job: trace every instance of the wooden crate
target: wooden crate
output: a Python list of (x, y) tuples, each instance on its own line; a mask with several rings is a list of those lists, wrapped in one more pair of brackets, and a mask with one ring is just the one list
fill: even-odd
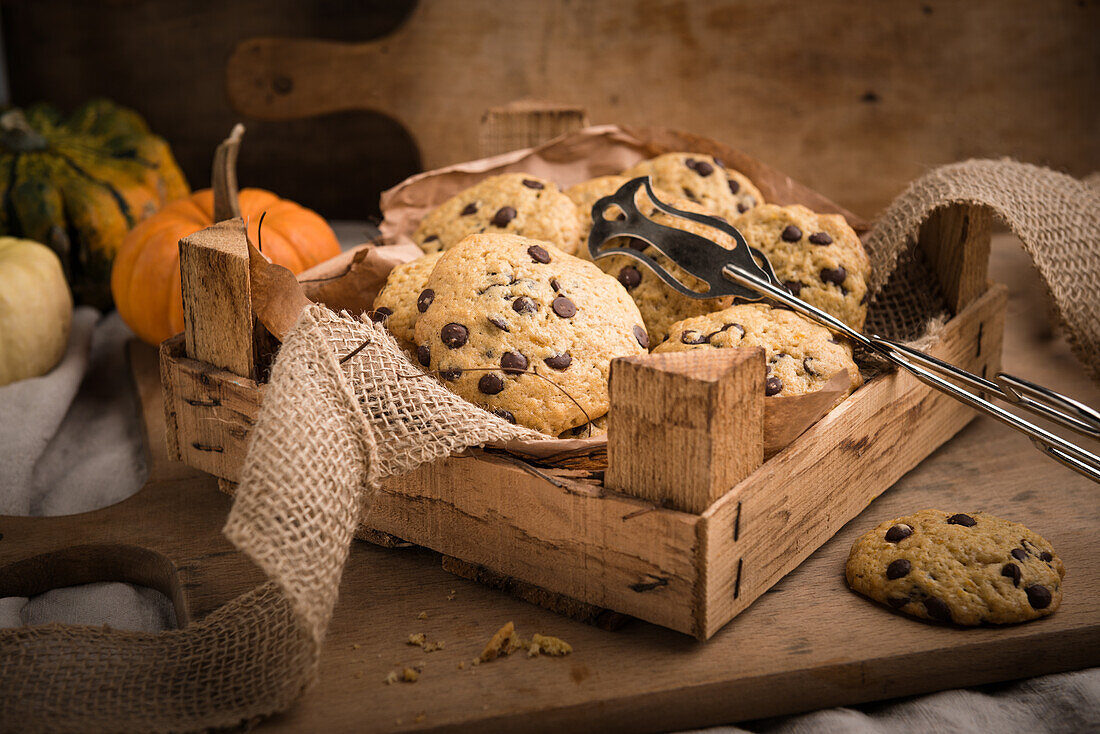
[[(649, 355), (616, 360), (611, 369), (607, 469), (603, 472), (542, 466), (505, 453), (474, 449), (387, 481), (361, 519), (360, 537), (380, 542), (410, 542), (442, 553), (448, 569), (517, 590), (526, 598), (593, 619), (604, 610), (630, 615), (706, 640), (807, 557), (893, 483), (968, 423), (975, 413), (905, 374), (889, 373), (875, 377), (779, 453), (763, 461), (763, 360), (758, 349)], [(169, 456), (223, 479), (228, 490), (238, 479), (265, 387), (258, 378), (254, 316), (247, 307), (226, 307), (249, 303), (247, 252), (186, 241), (181, 243), (186, 331), (160, 347)], [(961, 205), (940, 210), (922, 227), (919, 245), (954, 314), (929, 352), (975, 373), (991, 374), (999, 369), (1007, 289), (986, 282), (991, 220), (988, 210)]]

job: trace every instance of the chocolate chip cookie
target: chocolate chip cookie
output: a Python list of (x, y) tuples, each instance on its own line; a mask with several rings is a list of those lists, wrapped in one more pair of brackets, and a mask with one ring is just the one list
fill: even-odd
[(509, 233), (550, 242), (567, 253), (575, 253), (580, 239), (580, 224), (575, 205), (550, 181), (523, 173), (508, 173), (488, 178), (454, 196), (425, 216), (413, 234), (413, 240), (427, 253), (448, 249), (470, 234), (485, 233)]
[(852, 589), (907, 614), (921, 618), (966, 625), (1017, 623), (1052, 614), (1059, 606), (1062, 595), (1061, 583), (1065, 573), (1063, 563), (1046, 540), (1022, 525), (983, 513), (953, 514), (930, 509), (885, 522), (857, 540), (851, 550), (846, 568), (847, 581)]
[(515, 235), (472, 235), (443, 253), (417, 302), (424, 305), (415, 327), (417, 360), (457, 394), (503, 418), (554, 436), (606, 413), (609, 406), (607, 383), (610, 363), (613, 358), (646, 353), (649, 341), (640, 314), (624, 287), (593, 264), (572, 256), (549, 244)]
[(371, 316), (373, 320), (384, 323), (403, 349), (410, 352), (415, 346), (414, 326), (421, 311), (422, 301), (419, 297), (424, 290), (429, 276), (442, 253), (433, 253), (397, 266), (390, 273), (383, 288), (375, 299)]
[(640, 176), (649, 176), (653, 187), (660, 198), (664, 194), (674, 198), (685, 198), (730, 221), (764, 202), (763, 196), (747, 177), (735, 170), (726, 168), (717, 160), (711, 156), (694, 153), (669, 153), (639, 163), (623, 172), (622, 176), (630, 179)]
[(800, 205), (787, 206), (765, 205), (751, 210), (731, 222), (743, 235), (749, 245), (758, 249), (768, 257), (777, 275), (794, 295), (840, 319), (854, 328), (862, 329), (866, 317), (867, 279), (870, 274), (870, 261), (858, 237), (842, 216), (816, 213)]
[(668, 339), (654, 349), (654, 353), (721, 348), (764, 347), (766, 363), (765, 396), (792, 396), (805, 394), (819, 390), (839, 371), (846, 370), (850, 378), (849, 393), (863, 383), (848, 343), (835, 338), (829, 330), (789, 310), (775, 308), (762, 304), (739, 304), (716, 312), (684, 320), (673, 325)]

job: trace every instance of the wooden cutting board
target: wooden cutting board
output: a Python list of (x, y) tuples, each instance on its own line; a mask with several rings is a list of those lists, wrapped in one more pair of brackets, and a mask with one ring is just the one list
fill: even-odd
[[(1100, 560), (1093, 543), (1100, 528), (1100, 487), (1045, 459), (1023, 438), (983, 418), (977, 420), (874, 503), (756, 603), (706, 643), (638, 621), (611, 633), (574, 621), (443, 571), (437, 554), (418, 548), (383, 548), (360, 542), (353, 544), (321, 664), (321, 682), (290, 711), (262, 724), (265, 731), (380, 731), (409, 729), (658, 731), (718, 724), (1100, 665)], [(131, 353), (149, 433), (150, 480), (131, 500), (95, 512), (60, 518), (0, 518), (0, 566), (67, 545), (82, 548), (60, 560), (0, 573), (4, 593), (34, 593), (55, 586), (95, 580), (136, 580), (165, 590), (195, 619), (262, 580), (259, 571), (230, 547), (219, 532), (231, 500), (217, 491), (213, 479), (165, 458), (159, 380), (153, 350), (139, 346)], [(1064, 605), (1054, 616), (1021, 626), (967, 630), (916, 622), (869, 602), (846, 589), (842, 569), (852, 540), (883, 520), (929, 506), (955, 512), (985, 511), (1026, 524), (1052, 541), (1067, 566)], [(1040, 288), (1029, 277), (1014, 240), (996, 237), (992, 272), (1013, 291), (1003, 361), (1010, 369), (1097, 406), (1100, 390), (1089, 382), (1062, 342), (1050, 339)], [(510, 620), (524, 637), (536, 632), (559, 636), (573, 645), (574, 654), (558, 659), (515, 656), (476, 667), (468, 665), (492, 634)], [(419, 682), (385, 685), (383, 677), (410, 665), (422, 668)], [(417, 631), (446, 646), (430, 654), (405, 643)], [(155, 557), (133, 547), (153, 549), (174, 561), (177, 572), (164, 574)], [(88, 549), (91, 543), (109, 543), (107, 551)]]

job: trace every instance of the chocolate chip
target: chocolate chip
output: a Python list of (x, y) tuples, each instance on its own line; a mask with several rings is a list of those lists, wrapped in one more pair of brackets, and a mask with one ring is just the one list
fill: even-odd
[(863, 295), (860, 300), (859, 305), (864, 305), (867, 303), (868, 297), (868, 292), (865, 291)]
[(1021, 570), (1016, 564), (1009, 562), (1002, 567), (1001, 574), (1002, 576), (1013, 579), (1013, 585), (1018, 587), (1021, 579)]
[(523, 355), (516, 352), (505, 352), (502, 356), (500, 362), (501, 366), (506, 373), (522, 373), (528, 368), (528, 359)]
[(443, 370), (440, 370), (440, 375), (444, 380), (451, 381), (457, 380), (463, 373), (462, 369), (457, 367)]
[(783, 384), (780, 378), (772, 376), (767, 378), (765, 388), (765, 396), (772, 396), (781, 392), (783, 388)]
[(434, 301), (435, 293), (433, 289), (428, 288), (421, 292), (417, 300), (417, 307), (419, 312), (424, 313), (432, 303)]
[(537, 305), (533, 300), (525, 296), (522, 296), (515, 299), (512, 304), (513, 310), (518, 313), (530, 313), (537, 310)]
[(522, 182), (523, 185), (528, 188), (537, 190), (541, 190), (545, 188), (543, 183), (535, 180), (528, 179), (524, 179)]
[(743, 203), (738, 203), (737, 208), (739, 213), (744, 213), (751, 208), (751, 204)]
[(891, 607), (895, 609), (899, 609), (905, 606), (910, 601), (908, 597), (888, 597), (887, 602)]
[(448, 347), (452, 349), (459, 348), (466, 344), (468, 337), (468, 331), (466, 327), (460, 324), (454, 323), (447, 323), (441, 330), (441, 341)]
[(639, 252), (643, 252), (647, 249), (648, 245), (645, 241), (635, 238), (629, 238), (627, 244), (629, 248)]
[(546, 358), (543, 360), (548, 366), (556, 370), (564, 370), (569, 367), (572, 361), (572, 358), (568, 351), (563, 353)]
[(813, 357), (805, 357), (802, 362), (804, 371), (808, 374), (812, 376), (817, 376), (820, 374), (811, 365), (813, 361)]
[(632, 330), (638, 344), (643, 348), (648, 349), (650, 342), (647, 331), (641, 325), (634, 325)]
[(424, 243), (426, 243), (439, 240), (438, 235), (434, 234), (428, 236), (424, 239)]
[(686, 187), (682, 187), (682, 191), (685, 196), (690, 200), (694, 202), (698, 202), (698, 198), (692, 190)]
[(501, 228), (505, 227), (511, 221), (516, 217), (517, 213), (513, 207), (509, 206), (504, 206), (495, 213), (490, 223), (494, 226)]
[(478, 388), (481, 393), (488, 395), (496, 395), (504, 389), (504, 381), (500, 376), (494, 373), (486, 373), (479, 379)]
[(1044, 551), (1039, 555), (1040, 560), (1048, 563), (1053, 560), (1053, 555), (1049, 552)]
[(557, 296), (552, 303), (552, 308), (555, 314), (562, 318), (571, 318), (576, 314), (577, 310), (573, 302), (565, 296)]
[(419, 363), (426, 368), (430, 366), (430, 348), (426, 345), (419, 345), (417, 349), (417, 358)]
[(393, 314), (393, 310), (386, 307), (380, 307), (372, 312), (370, 318), (376, 323), (380, 323)]
[(938, 598), (934, 597), (930, 597), (923, 600), (924, 606), (929, 616), (936, 620), (949, 623), (952, 619), (950, 610), (945, 602)]
[(553, 277), (549, 279), (549, 283), (551, 287), (554, 292), (558, 292), (560, 289), (560, 284), (557, 278)]
[(740, 184), (737, 180), (733, 179), (728, 179), (728, 185), (729, 189), (732, 194), (737, 194), (740, 189)]
[(516, 421), (514, 414), (507, 410), (499, 408), (492, 409), (492, 413), (506, 421), (515, 425)]
[(886, 570), (886, 575), (889, 580), (894, 580), (908, 575), (911, 570), (911, 562), (906, 559), (897, 559), (890, 563)]
[(1027, 596), (1029, 603), (1034, 609), (1043, 609), (1049, 606), (1052, 600), (1051, 592), (1044, 586), (1036, 584), (1025, 588), (1025, 592)]
[(802, 287), (802, 283), (795, 281), (784, 281), (783, 284), (792, 295), (799, 298), (801, 291)]
[(909, 537), (913, 532), (913, 528), (905, 524), (895, 524), (889, 528), (885, 534), (884, 538), (887, 542), (896, 543)]
[[(527, 248), (527, 252), (534, 262), (545, 264), (550, 263), (550, 256), (546, 249), (538, 245), (533, 245)], [(497, 225), (501, 227), (505, 225)], [(494, 224), (496, 223), (494, 219)]]
[(506, 322), (502, 317), (493, 315), (487, 317), (489, 322), (497, 328), (503, 331), (508, 332), (510, 331)]
[(803, 234), (799, 227), (792, 225), (788, 225), (782, 232), (780, 236), (783, 241), (790, 242), (797, 242), (802, 238)]
[(683, 344), (693, 345), (706, 343), (709, 337), (698, 332), (689, 330), (682, 333), (680, 339)]
[(640, 284), (641, 280), (641, 273), (635, 268), (631, 266), (625, 266), (620, 271), (618, 275), (619, 282), (628, 290), (632, 290)]
[(477, 202), (472, 202), (465, 206), (461, 213), (462, 216), (466, 216), (475, 214), (478, 210)]
[(709, 176), (714, 171), (714, 167), (707, 161), (695, 161), (692, 167), (694, 171), (703, 177)]
[(1022, 562), (1027, 560), (1028, 555), (1025, 550), (1019, 548), (1011, 550), (1010, 554), (1017, 560)]
[(977, 523), (975, 519), (969, 515), (960, 513), (953, 515), (946, 520), (948, 524), (958, 525), (966, 527), (974, 527)]
[(820, 273), (820, 279), (826, 283), (832, 283), (839, 286), (842, 285), (847, 276), (847, 272), (843, 266), (838, 265), (837, 269), (822, 269)]
[(830, 235), (825, 232), (818, 232), (813, 234), (808, 238), (809, 242), (815, 245), (830, 245), (833, 241)]

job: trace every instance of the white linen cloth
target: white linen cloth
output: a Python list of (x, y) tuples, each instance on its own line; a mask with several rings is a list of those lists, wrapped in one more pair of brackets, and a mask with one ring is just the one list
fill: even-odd
[[(91, 308), (78, 308), (75, 313), (69, 348), (62, 362), (47, 375), (0, 388), (0, 515), (61, 515), (87, 511), (118, 502), (139, 490), (146, 476), (139, 407), (124, 349), (132, 334), (115, 312), (104, 318)], [(706, 730), (709, 734), (736, 734), (744, 731), (789, 734), (808, 732), (850, 732), (892, 734), (897, 731), (1030, 733), (1034, 732), (1100, 732), (1100, 667), (1086, 670), (964, 690), (952, 690), (908, 699), (833, 709)], [(58, 622), (74, 624), (109, 625), (116, 629), (159, 631), (176, 626), (170, 601), (155, 590), (118, 583), (97, 583), (52, 590), (32, 598), (0, 598), (0, 627)], [(343, 240), (361, 241), (362, 225), (350, 224), (337, 229)]]

